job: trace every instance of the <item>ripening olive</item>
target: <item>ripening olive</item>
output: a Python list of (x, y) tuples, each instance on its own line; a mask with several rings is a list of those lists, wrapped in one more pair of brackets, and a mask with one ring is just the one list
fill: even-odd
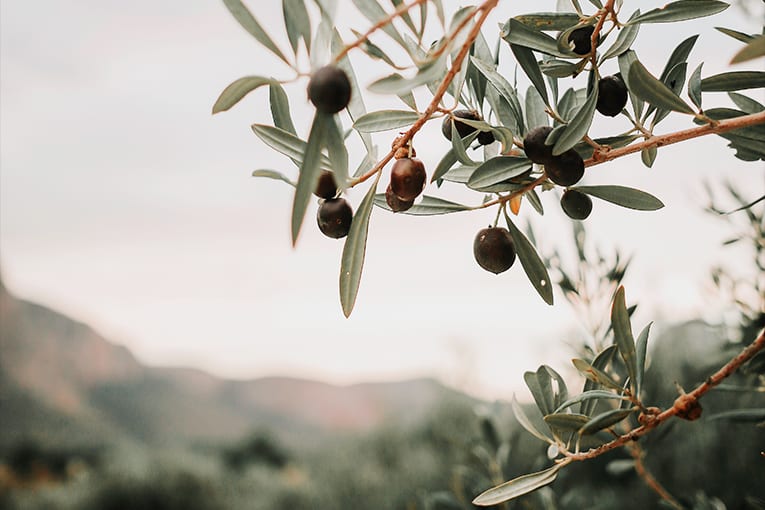
[(309, 81), (308, 88), (308, 95), (310, 100), (318, 110), (324, 113), (334, 114), (342, 110), (348, 105), (351, 95), (351, 85), (348, 77), (344, 71), (337, 67), (332, 65), (328, 65), (319, 69), (313, 73)]

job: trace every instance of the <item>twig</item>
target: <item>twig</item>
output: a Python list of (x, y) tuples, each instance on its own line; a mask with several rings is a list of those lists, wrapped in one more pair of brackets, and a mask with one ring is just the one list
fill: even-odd
[(597, 457), (609, 451), (627, 444), (638, 439), (669, 419), (679, 414), (684, 414), (694, 408), (699, 406), (698, 401), (702, 396), (732, 374), (742, 365), (765, 348), (765, 330), (763, 330), (755, 340), (705, 381), (689, 393), (680, 395), (675, 401), (673, 406), (657, 415), (649, 417), (645, 424), (630, 431), (609, 442), (584, 452), (574, 453), (563, 452), (567, 458), (577, 462)]
[(504, 203), (533, 189), (547, 180), (547, 175), (544, 174), (525, 186), (506, 195), (471, 208), (471, 210), (476, 210), (491, 207), (495, 205)]
[(410, 4), (404, 4), (402, 5), (392, 13), (379, 21), (358, 38), (357, 40), (343, 48), (343, 50), (334, 58), (335, 64), (341, 61), (344, 56), (353, 49), (363, 44), (371, 34), (392, 22), (393, 20), (407, 12), (414, 7), (426, 2), (428, 0), (415, 0)]
[(765, 123), (765, 111), (718, 121), (715, 125), (709, 124), (663, 135), (651, 136), (642, 142), (616, 149), (612, 149), (606, 152), (595, 152), (591, 158), (585, 160), (585, 167), (593, 166), (627, 155), (635, 153), (647, 148), (666, 146), (691, 139), (710, 134), (719, 134), (746, 127)]
[(661, 484), (652, 474), (647, 468), (644, 463), (644, 451), (636, 442), (631, 444), (629, 451), (635, 462), (635, 469), (637, 473), (650, 489), (654, 491), (657, 495), (671, 506), (678, 510), (683, 510), (684, 508)]
[(606, 4), (600, 12), (602, 13), (599, 17), (598, 21), (594, 28), (591, 38), (591, 56), (590, 58), (594, 69), (597, 70), (598, 67), (597, 62), (597, 44), (601, 30), (607, 17), (608, 17), (609, 13), (615, 18), (614, 11), (614, 6), (615, 0), (608, 0)]
[(476, 12), (481, 12), (481, 16), (471, 30), (459, 53), (452, 61), (452, 66), (447, 73), (436, 91), (431, 102), (415, 123), (403, 134), (399, 137), (397, 142), (393, 144), (391, 149), (371, 170), (351, 181), (350, 186), (352, 187), (367, 180), (379, 172), (394, 156), (397, 150), (407, 144), (430, 118), (432, 114), (438, 110), (441, 99), (448, 89), (451, 82), (459, 71), (464, 59), (469, 52), (471, 45), (480, 32), (482, 26), (491, 11), (497, 4), (499, 0), (487, 0), (477, 8)]

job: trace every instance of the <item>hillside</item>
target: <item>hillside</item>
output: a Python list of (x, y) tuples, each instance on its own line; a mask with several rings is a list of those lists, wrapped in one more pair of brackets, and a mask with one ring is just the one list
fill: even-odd
[(435, 380), (421, 379), (394, 383), (364, 384), (342, 387), (313, 381), (276, 377), (240, 381), (226, 380), (191, 368), (159, 368), (142, 365), (125, 347), (114, 344), (87, 326), (48, 308), (15, 297), (0, 283), (0, 420), (3, 424), (0, 449), (26, 437), (58, 444), (84, 443), (94, 444), (125, 440), (149, 444), (215, 443), (237, 439), (256, 429), (271, 429), (290, 445), (307, 446), (332, 435), (369, 431), (394, 416), (415, 422), (444, 399), (470, 400), (466, 396), (444, 387)]

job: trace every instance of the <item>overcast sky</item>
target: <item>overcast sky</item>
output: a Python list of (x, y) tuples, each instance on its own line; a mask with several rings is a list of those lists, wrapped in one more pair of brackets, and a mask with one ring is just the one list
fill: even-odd
[[(238, 77), (255, 74), (291, 77), (290, 72), (242, 31), (220, 1), (7, 0), (0, 4), (0, 265), (7, 287), (20, 296), (48, 305), (90, 324), (113, 341), (125, 344), (145, 363), (196, 366), (224, 376), (243, 378), (282, 374), (346, 383), (430, 375), (488, 397), (505, 398), (522, 385), (522, 372), (544, 362), (561, 366), (570, 355), (563, 343), (576, 338), (577, 320), (561, 298), (553, 309), (544, 305), (526, 280), (519, 264), (499, 277), (482, 271), (471, 258), (474, 233), (493, 220), (493, 210), (417, 220), (376, 210), (372, 220), (367, 260), (356, 308), (350, 320), (343, 319), (336, 287), (342, 242), (324, 238), (314, 226), (312, 204), (296, 250), (289, 241), (290, 188), (279, 182), (251, 178), (255, 168), (272, 168), (295, 174), (290, 162), (262, 145), (248, 128), (252, 122), (270, 122), (266, 90), (254, 93), (231, 111), (212, 117), (209, 110), (222, 88)], [(740, 163), (719, 137), (708, 137), (661, 150), (653, 170), (644, 169), (637, 155), (591, 169), (584, 183), (632, 185), (658, 195), (668, 207), (656, 213), (630, 212), (599, 201), (586, 225), (605, 250), (617, 246), (636, 257), (627, 286), (628, 300), (642, 304), (636, 321), (686, 319), (708, 312), (710, 300), (702, 291), (710, 265), (721, 262), (741, 267), (741, 252), (722, 251), (718, 244), (731, 232), (701, 212), (703, 181), (733, 180), (754, 198), (765, 190), (762, 165)], [(731, 9), (719, 16), (672, 26), (645, 26), (636, 51), (657, 75), (673, 47), (690, 34), (703, 33), (689, 61), (689, 70), (704, 60), (704, 76), (723, 71), (739, 44), (710, 27), (723, 26), (756, 33), (763, 18)], [(543, 246), (569, 245), (570, 227), (551, 192), (542, 197), (548, 214), (533, 221)], [(416, 137), (419, 155), (431, 172), (447, 147), (435, 122)], [(287, 52), (278, 1), (249, 2), (255, 13)], [(553, 9), (553, 2), (503, 2), (484, 32), (491, 41), (496, 23), (518, 13)], [(302, 82), (290, 89), (296, 126), (304, 136), (311, 120)], [(363, 86), (389, 72), (355, 53), (353, 59)], [(601, 133), (626, 129), (626, 119), (599, 119), (594, 129)], [(447, 188), (429, 193), (478, 203), (482, 197)], [(671, 116), (658, 131), (689, 127), (689, 119)], [(400, 108), (400, 104), (370, 95), (370, 106)], [(347, 17), (362, 31), (369, 25), (355, 14)], [(364, 190), (352, 190), (348, 197), (356, 207)], [(391, 141), (387, 134), (375, 139), (384, 148)], [(661, 2), (638, 2), (644, 11)], [(343, 14), (354, 8), (341, 0)], [(524, 207), (523, 219), (536, 216)], [(444, 0), (449, 11), (459, 4)]]

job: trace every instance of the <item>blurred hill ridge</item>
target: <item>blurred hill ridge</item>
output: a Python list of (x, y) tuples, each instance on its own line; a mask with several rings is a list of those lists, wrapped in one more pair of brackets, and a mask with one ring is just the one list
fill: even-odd
[(149, 444), (218, 443), (240, 438), (256, 429), (271, 429), (286, 443), (298, 447), (306, 447), (338, 434), (368, 431), (392, 419), (416, 423), (446, 398), (469, 402), (473, 399), (428, 378), (389, 383), (371, 383), (343, 386), (285, 377), (271, 377), (242, 381), (226, 380), (192, 368), (149, 367), (139, 362), (128, 349), (110, 342), (88, 326), (48, 308), (14, 297), (0, 281), (0, 420), (3, 424), (0, 449), (23, 439), (59, 444), (105, 444), (121, 441)]

